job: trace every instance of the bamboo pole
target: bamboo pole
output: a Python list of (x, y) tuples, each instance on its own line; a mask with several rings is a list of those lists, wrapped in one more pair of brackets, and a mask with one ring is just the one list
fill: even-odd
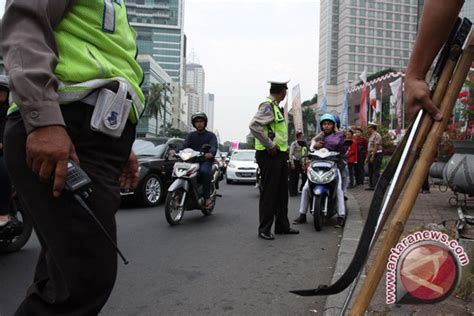
[(474, 58), (474, 36), (472, 33), (469, 38), (468, 45), (462, 55), (445, 96), (444, 97), (440, 107), (443, 117), (442, 121), (434, 122), (431, 128), (418, 163), (415, 167), (413, 174), (408, 183), (404, 197), (389, 227), (385, 240), (376, 256), (375, 262), (371, 267), (351, 311), (351, 315), (363, 315), (370, 302), (383, 274), (391, 249), (395, 246), (403, 232), (404, 228), (423, 183), (436, 152), (439, 140), (446, 127), (449, 120), (453, 105), (463, 85), (471, 64)]

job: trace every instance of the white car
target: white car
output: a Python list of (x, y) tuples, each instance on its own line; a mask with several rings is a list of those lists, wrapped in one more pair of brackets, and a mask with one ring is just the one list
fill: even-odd
[(255, 150), (235, 150), (233, 152), (226, 170), (226, 181), (228, 185), (234, 182), (256, 182), (256, 174), (258, 166), (255, 160)]

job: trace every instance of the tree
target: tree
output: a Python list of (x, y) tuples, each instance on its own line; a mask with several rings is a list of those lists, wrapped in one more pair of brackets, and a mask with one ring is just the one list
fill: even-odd
[(159, 116), (163, 117), (162, 113), (164, 109), (162, 94), (163, 86), (154, 82), (149, 88), (146, 103), (146, 107), (145, 111), (144, 116), (149, 117), (154, 117), (156, 121), (155, 134), (158, 135), (159, 121)]

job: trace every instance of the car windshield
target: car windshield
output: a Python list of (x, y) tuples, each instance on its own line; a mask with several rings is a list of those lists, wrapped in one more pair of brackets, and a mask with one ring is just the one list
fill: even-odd
[(138, 156), (162, 156), (166, 148), (166, 139), (146, 140), (148, 139), (138, 139), (134, 142), (133, 147), (133, 149), (134, 153)]
[(255, 157), (255, 152), (251, 151), (245, 152), (241, 151), (243, 152), (235, 152), (233, 153), (231, 158), (232, 160), (243, 161), (254, 161)]

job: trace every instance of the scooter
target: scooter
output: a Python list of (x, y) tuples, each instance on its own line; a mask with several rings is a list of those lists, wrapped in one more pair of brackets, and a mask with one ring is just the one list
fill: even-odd
[(21, 205), (21, 204), (15, 191), (13, 189), (13, 192), (9, 207), (9, 214), (12, 219), (17, 222), (14, 229), (5, 229), (0, 232), (0, 254), (15, 252), (20, 250), (27, 242), (30, 238), (33, 230), (33, 225), (31, 219)]
[(173, 226), (179, 224), (183, 217), (184, 211), (188, 211), (196, 209), (200, 209), (203, 214), (207, 216), (212, 214), (218, 196), (217, 189), (220, 174), (218, 166), (214, 163), (212, 165), (212, 170), (211, 193), (210, 198), (212, 202), (210, 207), (205, 207), (205, 201), (203, 197), (203, 189), (201, 184), (197, 181), (200, 165), (199, 163), (205, 160), (204, 154), (210, 150), (210, 145), (204, 145), (201, 152), (188, 148), (180, 151), (177, 155), (180, 159), (175, 164), (173, 168), (173, 177), (176, 178), (169, 188), (165, 204), (165, 214), (167, 222)]
[(315, 231), (322, 231), (323, 223), (337, 213), (337, 187), (339, 179), (337, 176), (338, 164), (337, 164), (340, 157), (340, 153), (330, 151), (324, 148), (309, 153), (311, 160), (307, 173), (308, 182), (310, 189), (309, 195), (310, 199), (311, 214), (313, 215), (313, 220)]

